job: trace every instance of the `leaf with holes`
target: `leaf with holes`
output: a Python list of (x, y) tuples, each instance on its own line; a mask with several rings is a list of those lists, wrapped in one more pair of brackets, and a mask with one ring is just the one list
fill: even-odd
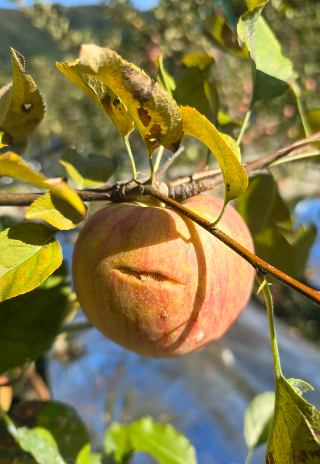
[(83, 216), (85, 216), (86, 212), (85, 206), (77, 193), (60, 178), (52, 179), (48, 179), (42, 174), (34, 171), (27, 166), (18, 155), (12, 152), (8, 152), (1, 156), (0, 157), (0, 175), (12, 177), (25, 181), (38, 187), (50, 190), (51, 193), (68, 202)]
[(64, 200), (48, 193), (34, 201), (28, 209), (25, 216), (26, 219), (42, 219), (46, 221), (56, 228), (62, 230), (69, 230), (75, 228), (77, 224), (83, 221), (83, 216), (78, 213), (71, 205)]
[(90, 155), (86, 158), (77, 153), (77, 151), (73, 149), (68, 149), (62, 157), (60, 161), (65, 168), (69, 176), (76, 184), (78, 189), (82, 189), (86, 187), (97, 187), (103, 184), (116, 172), (117, 166), (117, 160), (98, 155)]
[(15, 296), (29, 292), (38, 286), (62, 264), (62, 252), (59, 242), (53, 238), (57, 231), (42, 224), (28, 223), (23, 223), (14, 226), (0, 233), (0, 301), (15, 297)]
[(145, 452), (150, 454), (164, 464), (197, 464), (196, 455), (193, 447), (185, 436), (170, 425), (159, 424), (155, 423), (151, 417), (144, 417), (139, 420), (129, 425), (124, 425), (116, 423), (111, 426), (107, 432), (104, 447), (108, 458), (113, 459), (112, 463), (127, 464), (134, 452), (139, 451)]
[(35, 400), (18, 403), (10, 412), (10, 414), (4, 417), (4, 421), (10, 434), (24, 451), (30, 453), (40, 464), (66, 464), (72, 462), (76, 463), (83, 450), (87, 450), (89, 440), (87, 432), (84, 425), (73, 408), (58, 402), (49, 402)]
[(45, 113), (45, 107), (40, 93), (33, 79), (25, 70), (25, 61), (23, 56), (11, 48), (11, 53), (13, 68), (13, 83), (6, 86), (0, 89), (0, 145), (7, 145), (27, 137), (31, 132), (35, 130), (42, 120)]
[(231, 200), (237, 198), (246, 190), (248, 183), (248, 178), (244, 169), (241, 165), (236, 155), (225, 140), (213, 125), (203, 116), (193, 108), (187, 107), (181, 107), (180, 110), (185, 135), (190, 135), (199, 139), (210, 149), (217, 159), (220, 165), (223, 174), (225, 186), (225, 205)]
[(80, 57), (76, 62), (57, 65), (59, 69), (69, 77), (65, 70), (67, 69), (73, 74), (79, 71), (85, 75), (93, 77), (112, 90), (123, 104), (136, 124), (146, 145), (149, 156), (161, 145), (173, 152), (178, 150), (182, 137), (182, 123), (177, 104), (159, 83), (156, 83), (139, 68), (124, 60), (115, 52), (107, 48), (103, 48), (90, 44), (81, 46)]
[(0, 374), (12, 368), (23, 365), (26, 361), (34, 360), (38, 358), (42, 352), (49, 348), (60, 327), (61, 327), (74, 311), (73, 296), (67, 271), (66, 265), (63, 264), (39, 286), (31, 292), (13, 298), (0, 303)]
[(261, 12), (266, 2), (251, 1), (250, 4), (257, 4), (261, 3), (261, 6), (257, 7), (241, 16), (238, 25), (238, 34), (241, 40), (246, 43), (249, 50), (252, 61), (252, 70), (254, 86), (251, 102), (251, 108), (258, 100), (271, 100), (283, 94), (288, 88), (288, 81), (292, 76), (292, 65), (291, 61), (283, 56), (279, 42), (266, 22), (261, 16)]
[[(320, 413), (315, 407), (304, 400), (295, 390), (297, 385), (301, 386), (301, 381), (287, 381), (282, 375), (276, 379), (276, 396), (274, 416), (269, 436), (266, 454), (266, 464), (289, 464), (294, 463), (315, 464), (319, 463), (320, 455)], [(304, 384), (304, 392), (306, 387)]]

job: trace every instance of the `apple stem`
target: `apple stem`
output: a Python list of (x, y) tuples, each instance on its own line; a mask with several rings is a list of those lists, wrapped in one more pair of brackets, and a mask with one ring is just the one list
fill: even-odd
[[(266, 303), (269, 323), (272, 350), (274, 365), (275, 374), (276, 378), (280, 378), (282, 375), (281, 365), (276, 336), (274, 317), (273, 302), (272, 296), (270, 290), (267, 280), (263, 274), (259, 271), (256, 271), (256, 277), (258, 282), (264, 294), (265, 299)], [(267, 284), (263, 285), (264, 281)]]
[(129, 157), (131, 164), (133, 175), (133, 179), (135, 179), (137, 177), (137, 173), (134, 159), (132, 154), (131, 147), (129, 141), (129, 135), (128, 135), (126, 136), (125, 136), (124, 140)]

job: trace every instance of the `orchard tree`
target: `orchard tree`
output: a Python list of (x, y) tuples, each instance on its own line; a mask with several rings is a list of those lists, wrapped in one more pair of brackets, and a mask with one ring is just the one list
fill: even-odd
[[(106, 462), (127, 463), (135, 451), (146, 451), (163, 463), (196, 463), (196, 454), (190, 442), (171, 426), (157, 424), (149, 416), (129, 425), (114, 424), (108, 429), (103, 455), (91, 452), (87, 431), (75, 412), (68, 406), (52, 401), (23, 402), (10, 408), (13, 384), (23, 382), (34, 361), (48, 348), (57, 335), (67, 329), (65, 324), (74, 314), (75, 299), (62, 264), (62, 250), (55, 236), (60, 231), (73, 229), (86, 218), (87, 210), (84, 202), (107, 201), (108, 205), (88, 219), (76, 246), (73, 270), (76, 290), (80, 303), (94, 324), (109, 337), (130, 349), (151, 356), (177, 356), (189, 353), (220, 337), (243, 309), (251, 291), (253, 272), (266, 301), (275, 374), (275, 394), (266, 393), (254, 398), (245, 415), (245, 435), (249, 450), (247, 464), (257, 446), (267, 441), (266, 464), (317, 463), (320, 456), (320, 412), (302, 398), (302, 394), (313, 387), (301, 380), (283, 378), (277, 344), (269, 283), (271, 278), (298, 292), (319, 306), (320, 293), (294, 279), (304, 267), (315, 232), (311, 228), (293, 229), (290, 214), (279, 193), (270, 169), (277, 164), (319, 155), (315, 142), (319, 141), (320, 133), (312, 133), (310, 118), (305, 114), (291, 61), (283, 56), (277, 39), (261, 14), (267, 0), (247, 0), (247, 11), (240, 17), (237, 27), (238, 41), (223, 18), (207, 18), (206, 31), (221, 48), (249, 61), (252, 68), (252, 93), (247, 115), (241, 124), (220, 111), (218, 93), (209, 71), (214, 59), (209, 53), (195, 53), (184, 56), (182, 61), (191, 72), (177, 83), (166, 70), (162, 56), (156, 57), (158, 83), (112, 50), (91, 44), (82, 46), (79, 59), (70, 63), (57, 63), (57, 69), (93, 99), (117, 129), (127, 150), (132, 170), (132, 178), (106, 184), (117, 168), (115, 160), (96, 155), (85, 158), (70, 147), (60, 160), (74, 190), (64, 178), (47, 178), (12, 150), (38, 127), (44, 117), (44, 104), (37, 85), (26, 71), (24, 57), (12, 48), (13, 82), (0, 89), (0, 175), (24, 181), (41, 189), (41, 193), (0, 192), (0, 206), (27, 206), (26, 222), (8, 227), (0, 233), (0, 370), (1, 376), (0, 399), (0, 461), (4, 463), (99, 463)], [(246, 163), (241, 162), (241, 144), (255, 104), (263, 100), (272, 100), (289, 91), (293, 94), (305, 134), (294, 143)], [(164, 183), (162, 178), (182, 152), (181, 143), (184, 135), (199, 139), (219, 162), (219, 170), (207, 169)], [(135, 125), (145, 144), (150, 173), (147, 177), (139, 175), (129, 141)], [(262, 259), (276, 256), (280, 247), (293, 277)], [(223, 184), (224, 202), (203, 194)], [(223, 132), (223, 126), (240, 127), (237, 141)], [(174, 304), (160, 306), (167, 295), (177, 298)], [(165, 163), (161, 163), (164, 148), (174, 153)], [(229, 203), (237, 199), (239, 215)], [(198, 83), (196, 96), (189, 88)], [(164, 263), (159, 251), (170, 258)]]

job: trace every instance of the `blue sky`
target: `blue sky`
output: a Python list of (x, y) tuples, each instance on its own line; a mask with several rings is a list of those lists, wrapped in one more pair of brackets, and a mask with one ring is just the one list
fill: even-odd
[[(51, 3), (59, 3), (66, 6), (75, 6), (80, 5), (95, 4), (95, 5), (99, 4), (99, 0), (56, 0)], [(158, 2), (158, 0), (132, 0), (132, 4), (137, 8), (142, 10), (146, 10), (155, 6)], [(12, 8), (16, 7), (15, 3), (14, 3), (9, 0), (0, 0), (0, 8)], [(26, 4), (31, 4), (33, 0), (26, 0)]]

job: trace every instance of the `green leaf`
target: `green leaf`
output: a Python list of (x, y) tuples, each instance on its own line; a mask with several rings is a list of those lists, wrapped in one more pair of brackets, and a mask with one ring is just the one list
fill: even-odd
[(164, 66), (163, 60), (163, 56), (159, 55), (156, 60), (156, 65), (158, 70), (157, 77), (157, 78), (159, 82), (163, 87), (170, 95), (172, 98), (172, 93), (176, 88), (176, 84), (174, 79), (166, 70)]
[(91, 76), (112, 90), (123, 104), (136, 124), (147, 148), (149, 156), (161, 145), (173, 152), (177, 150), (182, 138), (182, 125), (177, 104), (163, 88), (159, 83), (155, 83), (142, 71), (137, 67), (121, 58), (117, 53), (107, 48), (101, 48), (93, 44), (81, 46), (80, 59), (70, 64), (58, 64), (58, 68), (69, 78), (79, 71), (86, 76)]
[(219, 96), (215, 85), (209, 81), (205, 81), (204, 84), (204, 92), (209, 102), (209, 104), (213, 114), (213, 122), (216, 123), (218, 118), (219, 108), (220, 104), (219, 100)]
[(249, 405), (246, 410), (244, 417), (244, 433), (247, 445), (250, 450), (266, 442), (268, 439), (269, 432), (273, 416), (274, 410), (275, 396), (274, 392), (266, 392), (256, 396)]
[(0, 374), (11, 368), (21, 365), (28, 360), (34, 360), (45, 350), (49, 347), (53, 339), (69, 314), (72, 307), (69, 302), (72, 295), (69, 279), (66, 274), (66, 267), (62, 266), (36, 289), (28, 293), (0, 303)]
[(15, 297), (15, 296), (29, 292), (38, 286), (62, 264), (62, 252), (59, 242), (53, 238), (57, 231), (42, 224), (30, 223), (23, 223), (14, 226), (0, 233), (0, 301)]
[(187, 438), (170, 425), (156, 424), (151, 417), (145, 417), (129, 425), (113, 424), (108, 430), (106, 434), (105, 447), (105, 452), (109, 458), (113, 458), (114, 462), (124, 464), (128, 464), (130, 458), (135, 451), (141, 451), (151, 454), (163, 464), (196, 464), (196, 455), (193, 447)]
[(226, 51), (234, 53), (239, 56), (244, 57), (248, 57), (248, 50), (240, 46), (234, 33), (232, 29), (228, 23), (225, 19), (220, 17), (215, 14), (208, 16), (205, 22), (205, 29), (207, 33), (210, 37), (214, 44), (225, 52)]
[(310, 249), (316, 237), (316, 228), (312, 226), (308, 227), (301, 225), (299, 227), (289, 230), (281, 228), (281, 232), (286, 238), (292, 247), (293, 249), (295, 261), (295, 271), (297, 274), (302, 272), (304, 270), (309, 254)]
[(103, 184), (116, 172), (117, 166), (117, 160), (98, 155), (90, 155), (86, 158), (77, 153), (77, 151), (73, 149), (68, 149), (62, 157), (60, 161), (65, 168), (68, 174), (76, 184), (78, 189), (82, 189), (86, 187), (97, 187)]
[(196, 109), (199, 113), (204, 114), (208, 110), (209, 102), (204, 90), (204, 84), (205, 82), (203, 74), (198, 67), (193, 67), (191, 68), (186, 68), (182, 74), (177, 81), (177, 87), (174, 93), (174, 97), (179, 105), (185, 106), (189, 106)]
[(13, 83), (6, 86), (0, 89), (0, 146), (9, 144), (27, 137), (31, 132), (35, 130), (42, 120), (45, 113), (45, 109), (41, 95), (35, 83), (30, 75), (25, 70), (25, 60), (18, 52), (11, 48), (11, 52), (13, 68)]
[(320, 455), (320, 442), (319, 438), (320, 428), (320, 412), (312, 405), (306, 402), (295, 390), (292, 386), (294, 380), (290, 378), (290, 384), (283, 376), (279, 376), (276, 380), (276, 397), (274, 417), (267, 446), (266, 459), (266, 464), (290, 464), (294, 463), (315, 464), (319, 463)]
[(214, 58), (210, 55), (205, 53), (192, 53), (194, 54), (190, 54), (183, 57), (182, 62), (188, 67), (197, 67), (202, 71), (214, 62)]
[(46, 221), (56, 228), (62, 230), (67, 230), (75, 228), (77, 224), (83, 221), (83, 216), (78, 213), (70, 204), (60, 198), (47, 193), (34, 201), (28, 209), (25, 216), (26, 219), (42, 219)]
[(238, 199), (237, 206), (239, 212), (246, 222), (253, 236), (262, 231), (268, 226), (273, 226), (276, 224), (281, 224), (289, 228), (292, 226), (292, 221), (289, 210), (283, 201), (278, 191), (278, 188), (273, 176), (265, 174), (260, 174), (250, 178), (249, 184), (245, 193)]
[(221, 168), (223, 174), (225, 186), (225, 205), (231, 200), (237, 198), (246, 190), (248, 183), (247, 175), (236, 156), (228, 144), (217, 130), (214, 125), (210, 123), (207, 119), (194, 109), (189, 107), (181, 107), (180, 110), (185, 135), (190, 135), (199, 139), (210, 149), (217, 159)]
[[(238, 25), (238, 33), (240, 38), (248, 47), (253, 64), (252, 68), (254, 87), (251, 103), (251, 108), (258, 100), (271, 100), (281, 95), (288, 89), (288, 85), (287, 81), (292, 77), (292, 66), (291, 61), (282, 55), (280, 44), (264, 19), (260, 16), (263, 6), (267, 2), (263, 2), (261, 7), (245, 13), (240, 19)], [(253, 4), (261, 2), (249, 2)]]
[(8, 152), (0, 156), (0, 175), (8, 176), (20, 179), (41, 188), (48, 189), (53, 194), (66, 201), (72, 205), (81, 215), (85, 216), (86, 212), (85, 206), (77, 193), (60, 178), (52, 179), (48, 179), (43, 175), (30, 169), (22, 160), (19, 156), (12, 152)]
[(131, 437), (131, 426), (117, 423), (113, 423), (108, 429), (106, 433), (104, 445), (104, 449), (107, 456), (110, 461), (111, 457), (115, 463), (128, 464), (131, 457), (135, 449), (132, 442)]
[(66, 464), (72, 462), (76, 462), (78, 457), (88, 446), (88, 435), (86, 429), (73, 408), (58, 402), (46, 402), (34, 400), (17, 404), (4, 419), (7, 425), (7, 430), (23, 450), (29, 452), (40, 464)]
[(292, 378), (290, 379), (286, 379), (286, 380), (294, 390), (295, 392), (301, 396), (302, 396), (302, 394), (308, 391), (313, 391), (314, 389), (311, 385), (304, 381), (297, 379)]
[(222, 111), (219, 111), (217, 116), (217, 120), (218, 124), (222, 126), (232, 124), (230, 125), (239, 126), (243, 125), (241, 120), (235, 120)]
[(131, 431), (132, 443), (136, 450), (147, 452), (151, 454), (164, 464), (196, 464), (196, 456), (194, 448), (186, 437), (170, 425), (164, 425), (155, 423), (151, 417), (145, 417), (131, 425)]

